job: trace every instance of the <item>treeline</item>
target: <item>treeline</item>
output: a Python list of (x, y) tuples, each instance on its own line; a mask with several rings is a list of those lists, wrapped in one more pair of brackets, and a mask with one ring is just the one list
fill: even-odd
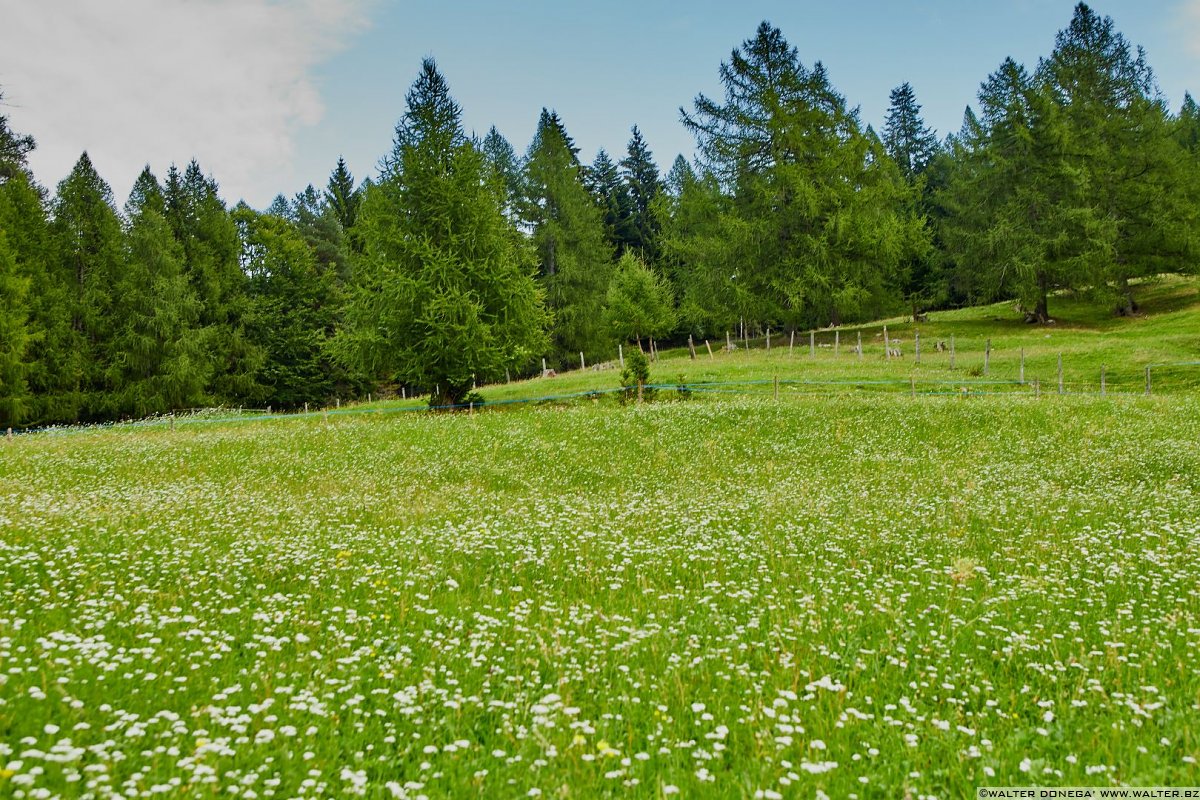
[(618, 342), (688, 336), (723, 338), (725, 331), (806, 328), (1004, 299), (1015, 300), (1033, 323), (1050, 320), (1053, 293), (1066, 288), (1108, 298), (1117, 314), (1136, 312), (1135, 278), (1194, 270), (1200, 238), (1200, 113), (1190, 95), (1176, 114), (1166, 107), (1142, 51), (1126, 41), (1111, 22), (1081, 3), (1049, 55), (1030, 69), (1008, 58), (984, 81), (960, 131), (941, 140), (923, 123), (914, 90), (907, 82), (896, 89), (881, 133), (863, 124), (819, 62), (808, 67), (779, 30), (765, 23), (720, 66), (724, 97), (698, 96), (681, 121), (697, 138), (697, 159), (676, 158), (664, 176), (636, 126), (620, 158), (602, 151), (586, 165), (559, 115), (546, 109), (523, 156), (493, 127), (482, 139), (467, 135), (446, 83), (431, 60), (425, 60), (378, 176), (357, 185), (340, 158), (324, 189), (276, 199), (266, 211), (224, 206), (215, 181), (194, 161), (160, 180), (146, 168), (121, 209), (85, 153), (52, 195), (34, 181), (26, 162), (35, 142), (0, 121), (0, 426), (104, 420), (211, 405), (294, 407), (406, 386), (439, 404), (463, 402), (476, 385), (539, 369), (612, 358)]

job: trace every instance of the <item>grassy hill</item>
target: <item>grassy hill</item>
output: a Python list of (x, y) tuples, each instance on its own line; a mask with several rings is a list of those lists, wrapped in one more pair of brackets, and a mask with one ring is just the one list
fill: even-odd
[[(799, 384), (749, 386), (750, 393), (621, 407), (603, 399), (475, 414), (333, 414), (201, 424), (118, 426), (0, 441), (0, 797), (73, 796), (408, 797), (974, 797), (976, 785), (1193, 784), (1200, 755), (1200, 547), (1200, 401), (1182, 371), (1168, 392), (1124, 395), (1035, 398), (1022, 386), (1001, 397), (904, 396), (841, 387), (836, 402)], [(1119, 322), (1064, 300), (1054, 329), (1024, 327), (1000, 307), (933, 315), (921, 337), (955, 337), (962, 380), (990, 335), (996, 374), (1012, 373), (1012, 351), (1026, 347), (1029, 373), (1048, 380), (1060, 348), (1076, 390), (1100, 365), (1190, 359), (1198, 337), (1196, 284), (1171, 280), (1146, 289), (1146, 318)], [(896, 321), (904, 362), (780, 349), (691, 359), (666, 353), (655, 371), (730, 382), (774, 376), (909, 380), (910, 329)], [(611, 369), (486, 389), (489, 399), (612, 386)], [(949, 372), (940, 353), (920, 366), (932, 376)]]
[[(1033, 380), (1040, 380), (1042, 392), (1057, 392), (1058, 358), (1062, 355), (1065, 392), (1099, 394), (1102, 368), (1106, 373), (1106, 391), (1117, 393), (1144, 393), (1146, 366), (1152, 366), (1153, 391), (1167, 393), (1200, 389), (1200, 280), (1168, 275), (1139, 287), (1140, 317), (1116, 318), (1108, 307), (1083, 298), (1064, 296), (1054, 298), (1054, 326), (1027, 325), (1011, 303), (931, 313), (927, 322), (914, 326), (907, 317), (814, 332), (813, 350), (807, 331), (797, 333), (793, 343), (786, 333), (774, 333), (769, 354), (764, 336), (751, 341), (749, 350), (739, 341), (735, 352), (724, 352), (725, 338), (711, 342), (711, 359), (703, 341), (696, 342), (698, 358), (692, 361), (686, 347), (663, 351), (652, 369), (652, 379), (660, 384), (760, 382), (738, 391), (771, 392), (777, 376), (787, 392), (910, 391), (912, 379), (921, 393), (958, 392), (964, 386), (976, 392), (1019, 391), (1033, 393)], [(486, 401), (507, 401), (608, 390), (618, 385), (618, 369), (610, 362), (611, 369), (570, 370), (556, 376), (481, 388)], [(902, 357), (890, 359), (884, 357), (884, 327)], [(949, 351), (937, 351), (939, 341), (948, 347), (954, 339), (954, 370)], [(914, 338), (919, 331), (921, 342), (920, 364), (916, 364)], [(1021, 376), (1022, 349), (1025, 357), (1025, 385), (1015, 386)], [(991, 345), (987, 376), (982, 375), (988, 341)], [(860, 336), (864, 347), (861, 360), (854, 351)], [(400, 407), (421, 407), (418, 401)]]

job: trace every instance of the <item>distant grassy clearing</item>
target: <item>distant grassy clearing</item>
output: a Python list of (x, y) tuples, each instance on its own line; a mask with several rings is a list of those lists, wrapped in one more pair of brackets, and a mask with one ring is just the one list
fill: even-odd
[(802, 796), (965, 795), (974, 784), (1193, 783), (1200, 712), (1200, 401), (1192, 399), (791, 399), (704, 401), (624, 409), (585, 407), (500, 414), (315, 419), (21, 438), (0, 452), (0, 795), (143, 795), (186, 783), (237, 796), (526, 796), (664, 795), (750, 797), (760, 790)]

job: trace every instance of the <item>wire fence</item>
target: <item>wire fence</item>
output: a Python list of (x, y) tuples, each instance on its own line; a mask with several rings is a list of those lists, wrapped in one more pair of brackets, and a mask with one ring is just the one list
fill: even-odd
[[(906, 394), (912, 397), (1051, 396), (1101, 397), (1114, 396), (1143, 396), (1152, 394), (1152, 374), (1155, 369), (1200, 367), (1200, 362), (1165, 362), (1145, 366), (1147, 380), (1144, 388), (1127, 382), (1107, 383), (1103, 374), (1099, 382), (1030, 379), (951, 378), (911, 377), (905, 378), (852, 378), (834, 379), (772, 378), (723, 381), (659, 382), (643, 385), (643, 393), (670, 394), (677, 398), (699, 395), (735, 395), (774, 398), (803, 395)], [(154, 428), (320, 418), (326, 420), (337, 417), (465, 411), (469, 413), (518, 405), (569, 404), (611, 396), (636, 401), (637, 388), (619, 386), (446, 405), (375, 405), (336, 407), (291, 412), (252, 408), (217, 408), (193, 409), (136, 420), (85, 425), (36, 427), (17, 431), (7, 430), (8, 438), (33, 434), (60, 435), (109, 429)]]

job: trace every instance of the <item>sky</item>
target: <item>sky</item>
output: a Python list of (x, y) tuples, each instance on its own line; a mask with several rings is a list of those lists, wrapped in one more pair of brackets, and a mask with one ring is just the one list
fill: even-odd
[[(787, 2), (624, 0), (601, 2), (459, 0), (455, 2), (363, 0), (0, 0), (0, 89), (11, 129), (34, 136), (39, 146), (30, 159), (36, 179), (52, 189), (86, 149), (121, 204), (146, 163), (162, 178), (171, 163), (183, 165), (193, 158), (218, 182), (225, 200), (264, 209), (279, 192), (290, 196), (312, 183), (322, 187), (340, 154), (358, 179), (376, 175), (423, 57), (434, 56), (464, 114), (464, 126), (482, 136), (493, 124), (523, 154), (543, 107), (555, 109), (589, 163), (601, 147), (620, 158), (636, 123), (665, 173), (677, 154), (694, 155), (694, 140), (678, 121), (698, 93), (721, 97), (718, 68), (764, 19), (780, 28), (806, 64), (823, 61), (834, 84), (866, 122), (881, 130), (891, 88), (910, 81), (929, 124), (942, 136), (957, 129), (984, 78), (1008, 55), (1031, 66), (1053, 48), (1054, 37), (1070, 20), (1075, 0), (791, 0)], [(1165, 99), (1177, 110), (1186, 89), (1200, 95), (1200, 0), (1096, 0), (1092, 8), (1112, 18), (1130, 42), (1144, 47)]]

